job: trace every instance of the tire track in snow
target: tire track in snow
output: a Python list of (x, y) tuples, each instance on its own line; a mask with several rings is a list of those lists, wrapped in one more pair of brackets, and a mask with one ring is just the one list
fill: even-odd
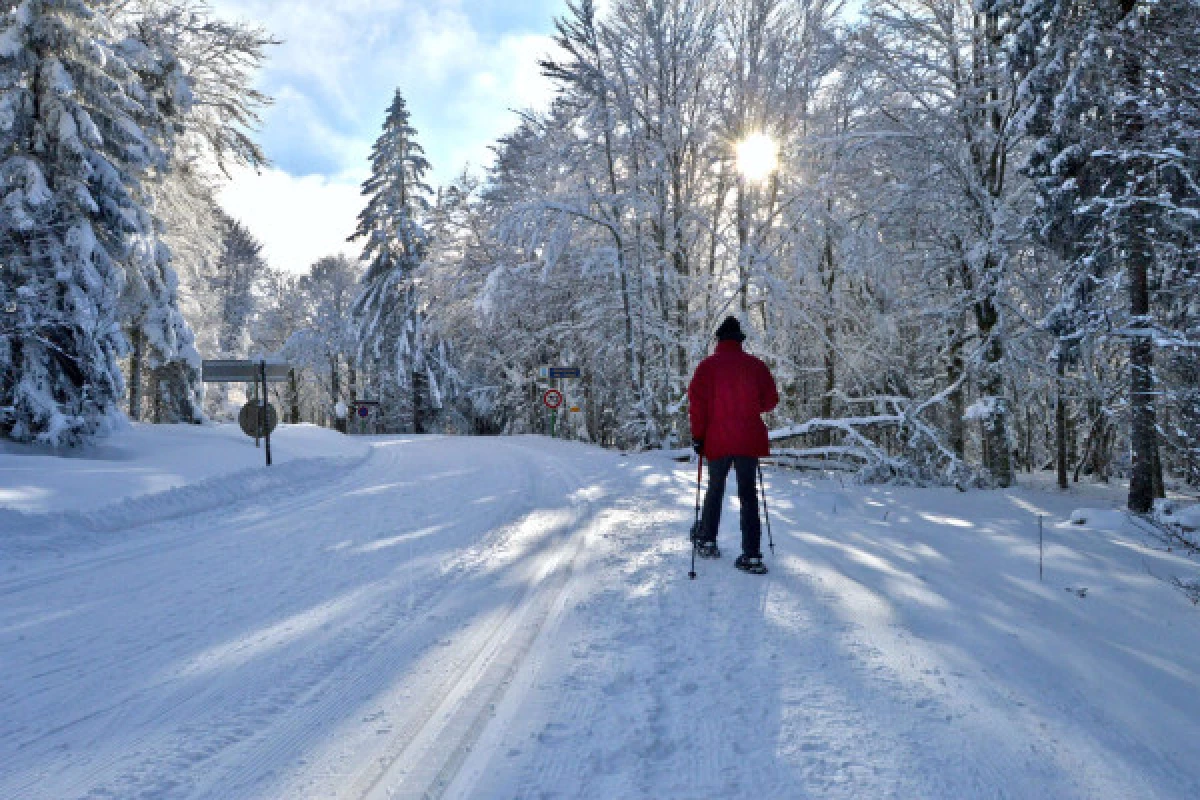
[[(467, 667), (459, 679), (445, 682), (406, 731), (391, 744), (378, 769), (352, 787), (349, 796), (363, 800), (436, 799), (449, 791), (475, 743), (479, 740), (541, 636), (567, 590), (578, 559), (586, 544), (586, 537), (579, 532), (579, 525), (591, 510), (591, 502), (574, 500), (570, 512), (560, 526), (553, 559), (538, 566), (517, 597), (511, 598), (504, 611), (491, 627), (464, 638), (454, 649), (470, 653)], [(583, 477), (563, 460), (541, 452), (520, 448), (534, 457), (553, 464), (565, 494), (584, 485)]]
[[(503, 545), (504, 532), (494, 524), (521, 514), (527, 506), (533, 484), (525, 471), (506, 472), (519, 480), (501, 485), (514, 487), (501, 505), (479, 506), (480, 512), (463, 519), (463, 507), (448, 510), (466, 529), (457, 536), (479, 536), (478, 541), (412, 586), (403, 567), (363, 598), (359, 613), (330, 621), (340, 627), (331, 638), (320, 638), (276, 665), (269, 658), (246, 685), (217, 680), (182, 680), (177, 676), (138, 686), (136, 691), (89, 714), (106, 717), (101, 726), (127, 737), (115, 745), (89, 748), (88, 762), (77, 763), (48, 790), (38, 777), (20, 785), (19, 796), (34, 797), (40, 789), (55, 797), (229, 796), (230, 787), (245, 787), (237, 796), (250, 797), (326, 733), (331, 721), (344, 719), (396, 677), (421, 650), (436, 645), (439, 626), (431, 619), (413, 629), (404, 625), (426, 609), (453, 614), (452, 587), (478, 572), (487, 560), (482, 554)], [(288, 508), (279, 525), (297, 524), (323, 503), (332, 501), (345, 489), (343, 481), (297, 508)], [(87, 723), (78, 718), (62, 727)]]

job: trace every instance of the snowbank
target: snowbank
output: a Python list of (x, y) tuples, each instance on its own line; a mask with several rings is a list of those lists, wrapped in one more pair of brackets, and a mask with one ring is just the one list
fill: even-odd
[(366, 460), (370, 450), (366, 442), (311, 425), (281, 426), (272, 437), (273, 467), (265, 468), (264, 453), (234, 425), (203, 426), (138, 424), (85, 451), (64, 453), (0, 442), (0, 554), (11, 555), (66, 547), (68, 540), (83, 541), (91, 534), (108, 533), (165, 519), (182, 517), (241, 503), (267, 493), (295, 493), (309, 489)]

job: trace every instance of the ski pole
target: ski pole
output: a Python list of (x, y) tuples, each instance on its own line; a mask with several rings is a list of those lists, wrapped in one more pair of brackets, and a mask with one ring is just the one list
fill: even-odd
[(769, 514), (765, 489), (765, 482), (763, 476), (761, 461), (757, 464), (764, 515), (767, 529), (769, 546), (773, 556), (775, 551), (769, 519)]
[(695, 519), (692, 531), (691, 542), (691, 568), (689, 572), (689, 578), (694, 581), (696, 577), (695, 566), (696, 538), (699, 532), (700, 516), (700, 498), (702, 475), (703, 458), (702, 454), (698, 454), (698, 467), (695, 512)]

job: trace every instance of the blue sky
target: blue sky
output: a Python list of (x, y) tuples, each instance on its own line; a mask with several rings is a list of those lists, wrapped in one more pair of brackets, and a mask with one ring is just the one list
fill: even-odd
[(262, 239), (271, 265), (299, 272), (321, 256), (340, 251), (356, 255), (356, 246), (341, 243), (352, 230), (360, 202), (357, 186), (366, 176), (367, 158), (395, 89), (403, 90), (426, 153), (434, 167), (433, 183), (449, 181), (468, 164), (480, 168), (490, 160), (489, 145), (516, 124), (511, 109), (543, 106), (549, 95), (549, 85), (539, 74), (536, 60), (550, 51), (554, 17), (566, 9), (563, 0), (211, 0), (221, 16), (256, 22), (281, 39), (257, 84), (275, 99), (258, 137), (274, 165), (260, 175), (239, 172), (221, 197), (222, 203)]

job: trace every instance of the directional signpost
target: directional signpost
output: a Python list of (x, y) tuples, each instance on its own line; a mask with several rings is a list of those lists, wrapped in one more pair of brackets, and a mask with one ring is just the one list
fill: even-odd
[(242, 428), (257, 441), (260, 436), (265, 440), (266, 465), (271, 466), (272, 462), (270, 442), (270, 434), (278, 420), (276, 410), (268, 404), (267, 383), (286, 381), (292, 368), (290, 364), (276, 360), (226, 360), (204, 360), (202, 364), (202, 380), (207, 383), (216, 382), (253, 383), (257, 395), (261, 386), (256, 415), (247, 403), (240, 416)]

